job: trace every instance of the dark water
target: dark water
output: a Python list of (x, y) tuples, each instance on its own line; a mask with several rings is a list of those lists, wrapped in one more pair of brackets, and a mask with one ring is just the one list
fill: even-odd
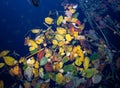
[(35, 7), (31, 2), (31, 0), (1, 0), (0, 3), (0, 35), (0, 50), (9, 49), (15, 50), (19, 53), (24, 54), (25, 51), (26, 53), (26, 49), (24, 45), (24, 39), (26, 32), (34, 28), (42, 28), (42, 25), (45, 17), (48, 16), (49, 10), (61, 9), (60, 4), (60, 0), (52, 0), (52, 2), (49, 0), (40, 0), (40, 4), (39, 7)]

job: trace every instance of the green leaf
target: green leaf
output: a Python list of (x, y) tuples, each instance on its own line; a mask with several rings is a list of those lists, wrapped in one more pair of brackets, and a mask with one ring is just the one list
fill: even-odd
[(76, 68), (74, 65), (70, 64), (71, 65), (67, 65), (63, 67), (64, 72), (72, 72), (77, 69)]
[(97, 73), (97, 70), (94, 68), (90, 68), (92, 69), (87, 69), (82, 72), (86, 74), (85, 76), (86, 78), (90, 78)]
[(25, 70), (28, 66), (26, 63), (23, 67), (23, 70)]
[(40, 61), (40, 66), (43, 66), (47, 63), (48, 59), (49, 58), (43, 57)]
[(91, 61), (99, 59), (99, 57), (100, 57), (98, 53), (93, 53), (90, 57), (90, 59)]
[(6, 63), (0, 63), (0, 68), (2, 68), (5, 64)]
[(13, 62), (15, 62), (15, 58), (14, 58), (10, 56), (5, 56), (6, 57), (3, 57), (5, 62), (8, 66), (12, 66), (16, 63)]
[(1, 52), (0, 53), (0, 57), (3, 57), (7, 55), (10, 51), (9, 50), (5, 50)]
[(78, 18), (79, 14), (79, 12), (75, 13), (72, 17), (74, 18)]
[(37, 52), (39, 50), (37, 49), (34, 50), (29, 53), (33, 54)]
[(57, 23), (58, 27), (62, 22), (63, 20), (63, 16), (62, 15), (58, 17)]
[(63, 64), (67, 62), (68, 61), (70, 60), (66, 57), (62, 59)]

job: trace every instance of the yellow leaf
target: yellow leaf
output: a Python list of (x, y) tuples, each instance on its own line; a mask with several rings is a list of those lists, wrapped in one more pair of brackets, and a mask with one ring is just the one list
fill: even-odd
[(53, 19), (49, 17), (47, 17), (46, 16), (45, 21), (47, 24), (52, 24), (53, 23)]
[(40, 32), (40, 29), (32, 29), (32, 31), (31, 29), (32, 33), (36, 33), (35, 34)]
[(66, 34), (66, 29), (65, 29), (61, 27), (57, 27), (57, 33), (60, 34)]
[(39, 76), (39, 70), (34, 68), (33, 69), (32, 68), (33, 72), (35, 78)]
[(35, 50), (35, 47), (29, 47), (29, 51), (31, 51)]
[(89, 57), (85, 57), (85, 59), (83, 65), (85, 70), (88, 69), (90, 61)]
[(64, 37), (62, 35), (58, 34), (55, 36), (56, 39), (60, 41), (64, 39)]
[(65, 77), (60, 73), (59, 72), (56, 76), (56, 82), (59, 84), (64, 84), (65, 82)]
[(78, 32), (74, 32), (73, 35), (76, 39), (78, 36)]
[(59, 16), (57, 21), (57, 25), (60, 25), (63, 20), (63, 16), (61, 16), (63, 15)]
[(0, 68), (2, 68), (5, 64), (4, 63), (0, 63)]
[(9, 50), (5, 50), (1, 52), (0, 53), (0, 57), (3, 57), (7, 55), (10, 51)]
[(66, 36), (65, 36), (67, 41), (71, 41), (73, 38), (73, 36), (72, 38), (70, 34), (66, 34)]
[(75, 22), (79, 19), (75, 18), (72, 18), (71, 21), (73, 23), (77, 23)]
[(4, 84), (3, 80), (0, 80), (0, 88), (4, 88)]
[(53, 67), (55, 71), (59, 71), (63, 66), (63, 63), (61, 62), (59, 63), (54, 63)]
[(65, 43), (65, 41), (60, 41), (58, 45), (59, 46), (63, 46)]
[(76, 10), (74, 9), (69, 9), (69, 10), (72, 14), (76, 12)]
[(9, 66), (13, 66), (15, 63), (15, 59), (13, 57), (9, 56), (5, 56), (4, 58), (3, 56), (5, 63)]
[(37, 70), (39, 67), (39, 62), (37, 60), (34, 65), (34, 66)]
[(41, 44), (45, 41), (41, 38), (34, 41), (38, 44)]
[(78, 66), (80, 66), (82, 63), (79, 57), (77, 57), (75, 61), (75, 64)]
[(28, 46), (29, 46), (33, 47), (38, 48), (38, 46), (34, 40), (29, 39), (28, 42)]
[(58, 45), (58, 41), (56, 40), (52, 40), (52, 42), (54, 45)]
[(14, 76), (15, 75), (20, 75), (21, 71), (19, 66), (17, 65), (15, 66), (14, 67), (10, 69), (10, 74)]
[(85, 25), (86, 24), (83, 24), (79, 26), (79, 29), (82, 30), (84, 29)]

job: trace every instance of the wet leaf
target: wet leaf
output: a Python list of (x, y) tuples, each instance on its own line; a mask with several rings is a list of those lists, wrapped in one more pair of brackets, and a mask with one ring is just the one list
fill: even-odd
[(61, 24), (63, 20), (63, 16), (61, 16), (63, 15), (59, 16), (57, 21), (57, 25), (60, 25)]
[(90, 61), (89, 57), (85, 57), (85, 58), (83, 63), (84, 69), (88, 69)]
[(56, 76), (56, 81), (58, 84), (62, 84), (65, 83), (65, 77), (60, 73), (59, 72)]
[(7, 55), (10, 51), (9, 50), (5, 50), (1, 52), (0, 53), (0, 57), (3, 57)]
[(36, 33), (35, 34), (40, 32), (40, 29), (32, 29), (32, 31), (31, 29), (32, 33)]
[(42, 66), (46, 64), (48, 60), (48, 58), (44, 57), (40, 60), (40, 66)]
[(46, 17), (45, 19), (45, 23), (50, 24), (54, 23), (53, 22), (53, 19), (49, 17)]
[(5, 56), (4, 58), (3, 56), (5, 63), (9, 66), (13, 66), (15, 63), (15, 58), (14, 58), (10, 56)]
[(74, 18), (78, 18), (79, 16), (79, 12), (75, 13), (72, 17)]
[(5, 64), (4, 63), (0, 63), (0, 68), (2, 68)]
[(63, 64), (69, 61), (70, 60), (66, 57), (62, 59), (62, 62)]
[(80, 59), (80, 57), (77, 57), (75, 61), (75, 65), (80, 66), (82, 63)]
[(4, 84), (3, 80), (0, 80), (0, 88), (4, 88)]
[(70, 64), (71, 65), (65, 65), (63, 68), (64, 72), (72, 72), (77, 69), (76, 68), (74, 65)]
[(33, 54), (37, 52), (38, 50), (39, 49), (35, 49), (29, 52), (32, 54)]
[(85, 73), (85, 77), (88, 78), (90, 78), (97, 73), (97, 70), (94, 68), (89, 68), (91, 69), (87, 69), (82, 72)]
[(57, 33), (62, 35), (65, 34), (66, 34), (66, 29), (65, 29), (61, 27), (57, 27)]
[(94, 53), (90, 56), (90, 60), (93, 60), (91, 61), (99, 59), (99, 54), (98, 53)]

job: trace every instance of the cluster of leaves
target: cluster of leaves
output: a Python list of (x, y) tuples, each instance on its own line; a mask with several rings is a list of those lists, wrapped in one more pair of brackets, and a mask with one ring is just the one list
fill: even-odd
[[(10, 52), (8, 51), (4, 51), (0, 53), (0, 58), (4, 58), (4, 62), (0, 64), (0, 68), (4, 67), (5, 64), (12, 68), (9, 71), (12, 76), (19, 76), (21, 79), (26, 80), (24, 84), (25, 84), (26, 88), (30, 86), (34, 86), (42, 88), (48, 88), (50, 80), (54, 81), (56, 84), (60, 85), (64, 85), (66, 86), (71, 84), (71, 82), (75, 85), (72, 85), (76, 87), (78, 86), (80, 81), (77, 82), (74, 80), (82, 78), (87, 78), (87, 79), (92, 77), (97, 73), (99, 72), (98, 68), (100, 64), (98, 62), (105, 56), (104, 54), (105, 46), (104, 42), (100, 41), (101, 42), (100, 44), (102, 45), (97, 45), (97, 49), (96, 53), (94, 53), (86, 39), (86, 36), (82, 34), (85, 24), (80, 22), (79, 18), (78, 20), (79, 14), (77, 11), (78, 4), (67, 4), (64, 6), (65, 12), (64, 10), (65, 14), (61, 14), (56, 20), (51, 17), (47, 17), (45, 18), (45, 22), (44, 24), (48, 27), (45, 31), (38, 29), (34, 29), (30, 31), (35, 35), (35, 38), (30, 38), (28, 35), (25, 39), (25, 45), (29, 47), (30, 55), (27, 57), (22, 57), (18, 60), (16, 60), (12, 57), (6, 55)], [(55, 25), (56, 25), (55, 29), (53, 29), (54, 24)], [(36, 81), (40, 80), (42, 82), (41, 83)], [(97, 66), (94, 64), (98, 63), (97, 65)], [(31, 82), (35, 82), (31, 84), (30, 85)], [(22, 67), (19, 66), (21, 65)]]

